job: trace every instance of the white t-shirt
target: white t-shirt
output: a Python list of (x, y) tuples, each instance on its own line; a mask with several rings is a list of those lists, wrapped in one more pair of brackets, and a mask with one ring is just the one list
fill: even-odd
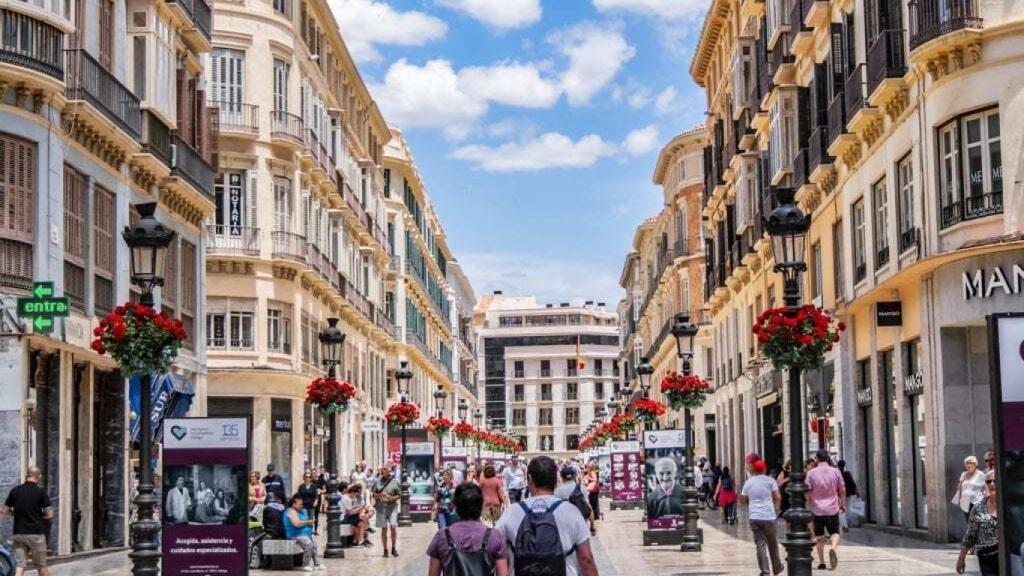
[(347, 494), (344, 494), (341, 499), (340, 503), (344, 513), (344, 515), (348, 515), (352, 514), (351, 510), (356, 507), (361, 505), (361, 499), (352, 497)]
[[(555, 519), (564, 551), (568, 552), (572, 548), (590, 540), (589, 526), (576, 507), (568, 502), (563, 502), (554, 512)], [(512, 505), (503, 513), (496, 526), (504, 535), (507, 542), (514, 544), (520, 526), (525, 517), (525, 513), (519, 505)], [(546, 495), (527, 498), (524, 502), (529, 509), (539, 512), (545, 510), (560, 499), (553, 495)], [(579, 576), (579, 565), (575, 552), (566, 558), (566, 576)], [(510, 562), (514, 562), (511, 546), (506, 546), (509, 552)]]
[(777, 516), (772, 495), (780, 491), (778, 485), (774, 478), (762, 474), (750, 477), (743, 485), (741, 494), (749, 498), (749, 520), (775, 521)]

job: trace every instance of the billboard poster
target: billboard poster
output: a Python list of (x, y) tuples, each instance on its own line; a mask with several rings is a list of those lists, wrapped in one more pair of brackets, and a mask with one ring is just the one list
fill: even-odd
[(683, 491), (686, 436), (685, 432), (680, 430), (643, 431), (645, 460), (645, 468), (647, 523), (649, 529), (670, 529), (681, 527), (684, 521), (683, 506)]
[(468, 447), (456, 446), (443, 446), (441, 457), (442, 466), (446, 468), (450, 465), (463, 472), (467, 471), (467, 459), (469, 451)]
[(163, 433), (162, 496), (162, 574), (170, 576), (245, 575), (248, 570), (248, 493), (246, 483), (249, 458), (249, 422), (247, 418), (167, 418), (164, 423)]
[(640, 441), (633, 440), (631, 441), (613, 441), (610, 445), (611, 477), (611, 494), (613, 502), (639, 501), (643, 499), (643, 474), (640, 459)]
[(611, 493), (611, 456), (610, 447), (604, 446), (598, 448), (597, 458), (599, 478), (599, 490), (603, 495)]
[(998, 453), (997, 503), (999, 507), (1000, 529), (1001, 574), (1005, 576), (1021, 576), (1024, 572), (1024, 315), (1017, 314), (993, 315), (989, 320), (991, 339), (993, 381), (999, 383), (993, 396), (993, 432)]
[(407, 442), (406, 453), (406, 467), (410, 489), (409, 504), (410, 513), (419, 512), (429, 513), (433, 508), (433, 492), (434, 456), (435, 444), (431, 442)]

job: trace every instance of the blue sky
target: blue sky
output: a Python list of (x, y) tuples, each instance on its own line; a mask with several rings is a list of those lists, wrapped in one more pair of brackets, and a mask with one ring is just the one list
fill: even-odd
[(659, 210), (662, 196), (650, 179), (661, 144), (703, 120), (704, 98), (687, 73), (708, 0), (329, 0), (344, 37), (388, 122), (403, 128), (453, 249), (479, 295), (499, 288), (507, 294), (535, 294), (543, 303), (585, 299), (615, 304), (622, 296), (617, 280), (636, 225)]

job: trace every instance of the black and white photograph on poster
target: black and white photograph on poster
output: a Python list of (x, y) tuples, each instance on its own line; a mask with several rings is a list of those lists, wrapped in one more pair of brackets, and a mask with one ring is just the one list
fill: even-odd
[(434, 469), (434, 454), (435, 444), (431, 442), (411, 442), (406, 444), (406, 468), (410, 485), (409, 508), (411, 512), (430, 512), (433, 508), (433, 501), (434, 483), (433, 479)]
[(243, 465), (204, 464), (185, 466), (168, 466), (164, 468), (163, 486), (164, 502), (163, 522), (167, 524), (214, 525), (236, 524), (247, 520), (247, 490), (245, 485), (246, 471)]
[(990, 316), (995, 364), (993, 374), (999, 386), (993, 396), (993, 431), (999, 451), (995, 490), (1001, 523), (1001, 535), (1004, 565), (1002, 573), (1009, 576), (1024, 576), (1024, 314)]
[(683, 491), (685, 456), (685, 432), (678, 430), (644, 431), (645, 471), (645, 481), (647, 485), (646, 506), (648, 529), (671, 529), (683, 524)]

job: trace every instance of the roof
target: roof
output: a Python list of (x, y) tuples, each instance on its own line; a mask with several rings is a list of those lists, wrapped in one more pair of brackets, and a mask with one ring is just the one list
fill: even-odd
[(729, 12), (730, 0), (711, 0), (701, 31), (699, 39), (690, 68), (690, 75), (699, 86), (705, 87), (705, 77), (723, 27), (727, 22), (725, 17)]
[(698, 148), (703, 147), (707, 132), (704, 123), (681, 133), (671, 139), (661, 150), (658, 157), (652, 179), (653, 183), (659, 185), (663, 183), (669, 165), (675, 156), (689, 147), (693, 146)]

